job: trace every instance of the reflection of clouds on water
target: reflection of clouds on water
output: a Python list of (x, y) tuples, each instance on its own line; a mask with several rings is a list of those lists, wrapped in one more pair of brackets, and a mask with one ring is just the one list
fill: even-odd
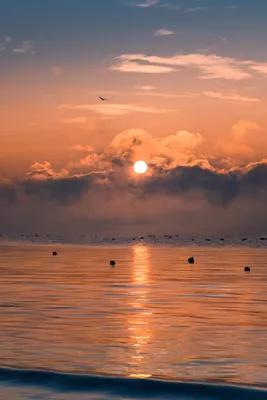
[(150, 374), (146, 374), (144, 370), (150, 368), (145, 368), (146, 356), (148, 353), (147, 349), (149, 342), (151, 339), (151, 330), (149, 318), (151, 313), (147, 307), (149, 288), (149, 274), (150, 270), (149, 249), (143, 245), (133, 246), (133, 288), (130, 294), (131, 299), (130, 304), (132, 310), (129, 314), (128, 322), (129, 340), (130, 345), (132, 348), (132, 354), (130, 363), (131, 367), (131, 372), (128, 376), (143, 378), (151, 376)]

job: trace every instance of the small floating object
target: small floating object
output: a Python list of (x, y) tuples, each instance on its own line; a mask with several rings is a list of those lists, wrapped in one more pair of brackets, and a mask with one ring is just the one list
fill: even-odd
[(247, 241), (247, 238), (242, 238), (242, 242)]
[(188, 259), (188, 263), (193, 264), (194, 264), (194, 257), (191, 257)]
[(143, 236), (139, 239), (143, 240), (145, 238)]
[(206, 238), (205, 241), (210, 242), (210, 239), (208, 238)]
[(221, 241), (224, 241), (224, 238), (220, 238)]
[(111, 260), (110, 262), (110, 266), (115, 267), (116, 263), (114, 260)]
[(115, 238), (112, 238), (112, 241), (115, 241)]
[(135, 238), (131, 239), (134, 241), (135, 241)]
[(53, 256), (57, 256), (57, 252), (55, 250), (52, 254)]
[(244, 269), (245, 272), (250, 272), (250, 267), (246, 266)]

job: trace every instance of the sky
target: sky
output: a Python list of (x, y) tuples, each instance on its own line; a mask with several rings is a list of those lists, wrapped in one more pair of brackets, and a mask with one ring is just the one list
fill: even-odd
[[(116, 235), (178, 233), (182, 235), (261, 235), (267, 232), (266, 192), (267, 186), (267, 122), (266, 117), (267, 95), (267, 31), (266, 24), (267, 2), (259, 0), (47, 0), (1, 0), (0, 20), (0, 231), (9, 233), (24, 232), (89, 234)], [(133, 173), (133, 162), (143, 160), (149, 164), (148, 172), (141, 176)], [(101, 101), (98, 96), (104, 96), (108, 101)]]

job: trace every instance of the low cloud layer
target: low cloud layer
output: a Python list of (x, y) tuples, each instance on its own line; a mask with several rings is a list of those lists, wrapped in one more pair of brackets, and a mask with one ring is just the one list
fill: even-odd
[[(69, 165), (57, 172), (49, 162), (35, 162), (23, 179), (10, 181), (6, 179), (0, 180), (0, 221), (2, 228), (7, 231), (36, 230), (51, 230), (55, 232), (69, 232), (83, 230), (90, 232), (121, 234), (125, 235), (144, 230), (153, 230), (157, 232), (169, 230), (174, 231), (176, 225), (187, 234), (248, 233), (250, 222), (252, 234), (265, 234), (263, 221), (267, 224), (267, 216), (263, 206), (267, 198), (267, 159), (244, 163), (244, 147), (250, 148), (246, 138), (258, 132), (260, 127), (251, 121), (239, 121), (233, 126), (229, 142), (235, 143), (241, 154), (232, 154), (232, 158), (218, 143), (217, 145), (222, 154), (216, 158), (205, 152), (205, 141), (201, 134), (179, 131), (166, 137), (156, 137), (145, 131), (138, 129), (131, 129), (118, 134), (104, 151), (97, 152), (89, 146), (78, 145), (71, 148)], [(146, 160), (149, 166), (148, 172), (145, 176), (133, 174), (133, 163), (141, 159)]]

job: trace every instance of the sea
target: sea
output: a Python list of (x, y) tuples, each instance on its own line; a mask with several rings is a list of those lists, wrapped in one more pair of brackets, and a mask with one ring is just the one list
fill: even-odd
[[(251, 238), (183, 239), (177, 236), (122, 238), (88, 238), (82, 236), (71, 241), (36, 236), (32, 237), (0, 238), (0, 400), (120, 400), (165, 399), (196, 400), (267, 399), (267, 242), (265, 238)], [(188, 257), (194, 257), (194, 264), (188, 263)], [(115, 266), (110, 265), (111, 260), (115, 260)], [(250, 272), (243, 270), (248, 265)]]

